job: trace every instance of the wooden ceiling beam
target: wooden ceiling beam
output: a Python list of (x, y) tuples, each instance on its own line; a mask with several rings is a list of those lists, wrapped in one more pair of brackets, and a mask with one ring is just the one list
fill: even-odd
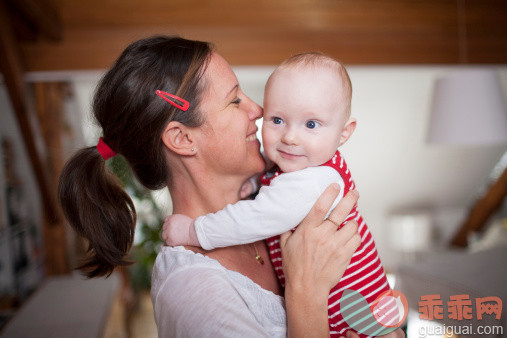
[[(54, 82), (48, 83), (39, 83), (34, 83), (34, 91), (36, 111), (40, 122), (40, 130), (48, 150), (47, 154), (50, 183), (52, 191), (57, 191), (59, 177), (64, 165), (62, 146), (62, 133), (65, 128), (63, 118), (64, 114), (63, 109), (65, 92), (68, 92), (67, 84)], [(55, 222), (45, 218), (43, 224), (43, 228), (45, 247), (45, 263), (46, 273), (49, 275), (65, 274), (71, 272), (69, 261), (69, 257), (67, 247), (67, 237), (66, 228), (63, 215), (60, 222)]]
[(466, 219), (456, 233), (450, 244), (457, 247), (466, 247), (468, 244), (469, 236), (473, 233), (482, 231), (487, 223), (488, 220), (499, 207), (501, 206), (504, 199), (507, 194), (507, 167), (498, 179), (498, 180), (491, 185), (488, 190), (474, 205), (471, 209)]
[(25, 21), (28, 26), (32, 28), (41, 36), (53, 41), (58, 41), (62, 39), (63, 35), (63, 29), (62, 22), (59, 15), (53, 6), (46, 0), (7, 0), (13, 14), (21, 17), (23, 21)]
[(327, 30), (309, 31), (303, 29), (285, 28), (275, 29), (256, 27), (140, 27), (111, 28), (98, 27), (94, 28), (70, 28), (66, 30), (65, 43), (55, 44), (47, 42), (23, 43), (22, 50), (28, 71), (105, 69), (109, 67), (127, 45), (137, 39), (157, 34), (176, 35), (191, 39), (210, 41), (216, 45), (217, 50), (233, 65), (276, 65), (292, 54), (304, 51), (316, 50), (332, 55), (346, 64), (454, 64), (459, 62), (459, 50), (455, 32), (444, 32), (416, 33), (409, 35), (394, 31), (388, 30), (374, 32), (370, 31)]

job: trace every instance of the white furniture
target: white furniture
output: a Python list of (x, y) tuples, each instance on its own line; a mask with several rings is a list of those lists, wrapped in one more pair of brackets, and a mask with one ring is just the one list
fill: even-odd
[(16, 314), (1, 333), (0, 338), (36, 337), (41, 338), (59, 337), (86, 338), (101, 337), (106, 323), (112, 302), (120, 284), (120, 279), (115, 273), (109, 279), (85, 279), (77, 274), (58, 277), (48, 277), (43, 284), (29, 299)]
[[(401, 266), (396, 273), (396, 288), (406, 295), (409, 305), (413, 310), (418, 311), (418, 303), (423, 295), (430, 295), (439, 294), (443, 302), (444, 318), (439, 322), (447, 326), (471, 326), (475, 328), (479, 326), (503, 326), (503, 337), (507, 336), (507, 247), (498, 247), (487, 250), (470, 253), (466, 251), (450, 252), (435, 254), (432, 258), (422, 262), (418, 261), (412, 265)], [(459, 321), (448, 319), (447, 304), (451, 295), (469, 294), (472, 302), (472, 319)], [(503, 303), (502, 314), (500, 320), (496, 320), (490, 315), (484, 315), (482, 320), (477, 319), (475, 299), (491, 296), (500, 297)], [(491, 335), (488, 337), (498, 337), (498, 335)], [(481, 335), (482, 338), (488, 335)]]

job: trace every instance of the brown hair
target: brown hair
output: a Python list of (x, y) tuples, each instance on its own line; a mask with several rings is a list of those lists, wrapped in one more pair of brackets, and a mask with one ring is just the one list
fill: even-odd
[[(93, 103), (93, 114), (103, 131), (104, 142), (115, 152), (124, 156), (139, 181), (149, 189), (162, 189), (170, 179), (161, 138), (163, 130), (170, 121), (177, 121), (191, 127), (199, 127), (205, 120), (199, 109), (200, 98), (205, 86), (203, 74), (209, 62), (212, 46), (205, 42), (187, 40), (177, 37), (156, 36), (137, 41), (128, 46), (100, 82), (96, 90)], [(67, 219), (76, 232), (88, 240), (88, 256), (79, 268), (89, 277), (110, 275), (116, 266), (123, 266), (132, 263), (125, 258), (133, 243), (136, 220), (136, 213), (132, 200), (120, 185), (117, 177), (107, 169), (103, 158), (94, 146), (79, 150), (67, 163), (61, 173), (58, 190), (59, 201)], [(190, 107), (185, 113), (154, 94), (156, 90), (166, 91), (188, 100)]]

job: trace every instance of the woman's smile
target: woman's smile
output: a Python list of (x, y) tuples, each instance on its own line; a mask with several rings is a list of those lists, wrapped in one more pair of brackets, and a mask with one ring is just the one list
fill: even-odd
[(256, 133), (254, 131), (254, 133), (247, 136), (246, 139), (247, 142), (256, 141), (257, 139)]

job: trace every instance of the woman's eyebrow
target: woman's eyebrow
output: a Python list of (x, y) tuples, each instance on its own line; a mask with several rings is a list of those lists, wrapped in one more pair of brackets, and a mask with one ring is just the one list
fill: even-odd
[(227, 93), (226, 98), (230, 96), (232, 92), (237, 91), (239, 87), (239, 84), (237, 84)]

